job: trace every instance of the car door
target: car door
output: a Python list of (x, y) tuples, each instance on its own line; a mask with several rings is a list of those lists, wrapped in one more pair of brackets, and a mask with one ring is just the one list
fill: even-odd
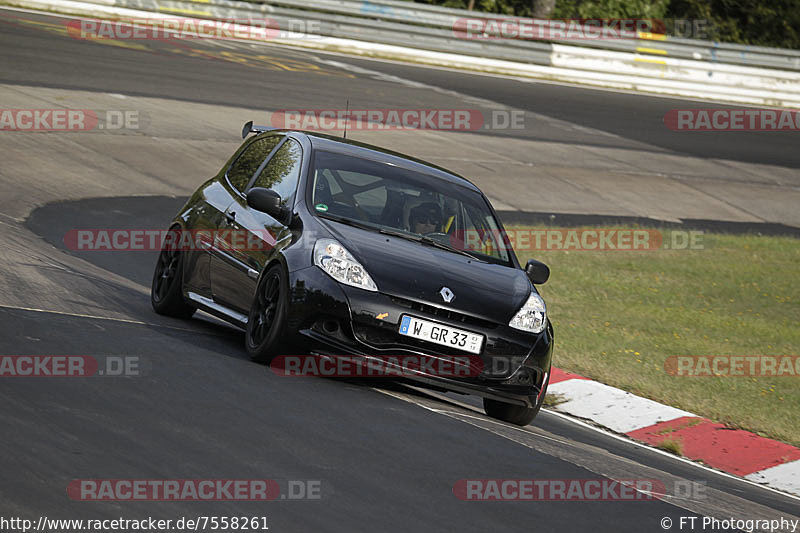
[(282, 204), (291, 210), (294, 204), (302, 159), (302, 148), (297, 141), (286, 137), (272, 152), (269, 158), (256, 172), (242, 195), (237, 195), (225, 213), (225, 225), (218, 234), (217, 249), (226, 252), (219, 257), (225, 258), (212, 264), (212, 287), (215, 300), (241, 312), (247, 312), (253, 299), (259, 274), (276, 251), (289, 242), (291, 235), (286, 220), (278, 220), (267, 214), (248, 207), (246, 200), (246, 190), (252, 187), (261, 187), (273, 190), (280, 195)]
[(236, 210), (230, 208), (238, 200), (243, 198), (248, 185), (256, 173), (263, 165), (271, 153), (284, 138), (284, 134), (267, 134), (254, 137), (230, 165), (224, 176), (218, 183), (218, 190), (215, 195), (220, 214), (212, 236), (209, 249), (210, 254), (209, 270), (210, 294), (215, 300), (218, 291), (214, 290), (213, 282), (215, 270), (225, 269), (227, 265), (238, 266), (236, 255), (230, 248), (228, 241), (224, 237), (224, 232), (229, 231), (229, 223), (227, 217), (235, 216)]
[(211, 179), (194, 195), (200, 199), (194, 205), (187, 221), (187, 227), (191, 229), (192, 235), (191, 244), (184, 257), (184, 280), (187, 291), (207, 298), (211, 297), (210, 267), (215, 233), (217, 232), (224, 218), (224, 213), (233, 200), (232, 192), (218, 179)]

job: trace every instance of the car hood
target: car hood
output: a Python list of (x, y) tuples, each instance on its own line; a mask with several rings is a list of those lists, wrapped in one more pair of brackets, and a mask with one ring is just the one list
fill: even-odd
[[(520, 269), (472, 260), (466, 256), (414, 242), (408, 240), (350, 226), (330, 220), (324, 220), (324, 224), (335, 238), (345, 246), (366, 269), (382, 293), (427, 303), (440, 307), (461, 312), (496, 322), (508, 323), (524, 303), (531, 291), (531, 286), (526, 274)], [(450, 303), (446, 303), (440, 293), (443, 287), (449, 288), (456, 296)]]

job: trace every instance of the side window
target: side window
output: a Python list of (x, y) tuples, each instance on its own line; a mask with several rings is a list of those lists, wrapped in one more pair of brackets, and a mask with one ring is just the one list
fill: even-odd
[(495, 223), (493, 218), (489, 217), (481, 218), (481, 213), (472, 208), (469, 205), (465, 205), (466, 216), (465, 233), (465, 249), (475, 251), (485, 255), (507, 261), (508, 257), (503, 244), (500, 240), (500, 234), (499, 229)]
[(302, 151), (298, 142), (288, 139), (271, 158), (254, 182), (253, 186), (271, 189), (279, 194), (284, 205), (290, 204), (295, 195), (300, 172), (300, 168), (302, 157)]
[(324, 181), (327, 185), (330, 191), (331, 195), (337, 195), (343, 192), (341, 187), (334, 177), (332, 172), (328, 169), (322, 169), (320, 172), (319, 168), (315, 173), (318, 177), (315, 183), (320, 181)]
[(387, 197), (387, 191), (385, 186), (382, 185), (354, 194), (353, 198), (360, 208), (367, 212), (371, 215), (376, 217), (381, 215), (386, 207)]
[(228, 179), (233, 186), (241, 192), (245, 191), (246, 187), (253, 175), (261, 164), (281, 139), (281, 136), (273, 135), (254, 140), (249, 146), (248, 145), (231, 166), (227, 173)]

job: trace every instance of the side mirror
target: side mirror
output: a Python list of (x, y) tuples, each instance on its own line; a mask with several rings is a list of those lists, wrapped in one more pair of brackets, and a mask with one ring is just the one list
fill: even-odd
[(283, 218), (284, 209), (281, 203), (281, 198), (279, 194), (272, 190), (260, 187), (254, 187), (249, 190), (246, 197), (247, 201), (247, 205), (254, 209), (265, 213), (279, 220)]
[(549, 279), (550, 271), (549, 267), (543, 263), (536, 260), (532, 259), (527, 262), (525, 269), (526, 273), (533, 284), (544, 284)]
[(252, 126), (253, 128), (253, 122), (252, 120), (245, 123), (242, 130), (242, 139), (244, 139), (253, 131)]

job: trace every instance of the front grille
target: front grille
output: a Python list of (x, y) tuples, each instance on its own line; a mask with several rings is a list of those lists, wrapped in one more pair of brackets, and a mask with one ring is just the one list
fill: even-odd
[(357, 339), (379, 350), (385, 350), (388, 355), (401, 356), (403, 352), (420, 353), (426, 356), (440, 357), (457, 356), (463, 357), (468, 356), (474, 359), (469, 360), (469, 370), (462, 375), (477, 376), (483, 371), (483, 364), (479, 362), (478, 356), (457, 350), (447, 351), (447, 347), (421, 340), (408, 337), (402, 337), (393, 329), (357, 324), (353, 324), (353, 330)]
[[(387, 327), (356, 322), (352, 326), (355, 337), (360, 341), (380, 349), (398, 349), (421, 350), (426, 353), (443, 355), (459, 353), (467, 353), (456, 349), (448, 350), (448, 346), (441, 345), (423, 340), (401, 335), (397, 332), (396, 326)], [(483, 351), (483, 355), (499, 355), (520, 358), (520, 362), (528, 353), (529, 347), (519, 344), (515, 344), (500, 338), (486, 337)]]
[(405, 349), (413, 351), (421, 351), (433, 355), (448, 355), (441, 349), (446, 349), (446, 347), (410, 337), (400, 336), (394, 327), (388, 328), (355, 323), (353, 329), (356, 338), (360, 341), (380, 349)]
[(466, 325), (484, 329), (493, 329), (497, 327), (496, 323), (486, 320), (477, 318), (457, 312), (397, 297), (391, 297), (392, 302), (413, 311), (430, 315)]

